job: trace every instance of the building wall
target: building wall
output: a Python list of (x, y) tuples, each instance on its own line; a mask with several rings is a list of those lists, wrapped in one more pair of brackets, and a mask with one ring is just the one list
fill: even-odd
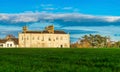
[(15, 46), (14, 41), (8, 41), (4, 43), (3, 46), (4, 47), (10, 48), (9, 47), (11, 48), (14, 47), (18, 47), (18, 45), (16, 45)]
[(23, 34), (25, 33), (19, 33), (19, 47), (34, 47), (49, 48), (53, 48), (51, 47), (58, 48), (69, 48), (70, 46), (70, 39), (69, 34), (41, 34), (29, 33)]

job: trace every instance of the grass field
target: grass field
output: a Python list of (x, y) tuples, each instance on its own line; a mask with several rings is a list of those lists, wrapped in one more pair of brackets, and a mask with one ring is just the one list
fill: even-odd
[(120, 72), (120, 49), (100, 49), (96, 48), (98, 49), (0, 49), (0, 72)]

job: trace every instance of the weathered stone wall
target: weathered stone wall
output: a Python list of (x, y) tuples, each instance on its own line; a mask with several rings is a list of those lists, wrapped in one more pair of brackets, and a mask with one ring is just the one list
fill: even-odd
[(22, 33), (19, 33), (19, 47), (32, 47), (30, 48), (35, 47), (41, 48), (39, 47), (46, 48), (69, 48), (70, 46), (70, 39), (69, 34), (46, 34), (32, 33), (24, 33), (26, 34)]

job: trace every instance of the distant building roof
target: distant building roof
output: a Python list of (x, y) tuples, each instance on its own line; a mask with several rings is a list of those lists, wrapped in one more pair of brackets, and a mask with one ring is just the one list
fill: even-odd
[[(47, 34), (50, 32), (46, 31), (26, 31), (26, 33), (36, 33)], [(56, 30), (55, 29), (54, 34), (67, 34), (63, 31)], [(24, 33), (23, 31), (22, 33)]]
[(11, 38), (9, 39), (0, 39), (0, 43), (6, 43), (8, 41), (14, 41), (14, 45), (15, 43), (17, 46), (18, 42), (18, 38)]
[(5, 39), (0, 39), (0, 43), (4, 43), (8, 40)]

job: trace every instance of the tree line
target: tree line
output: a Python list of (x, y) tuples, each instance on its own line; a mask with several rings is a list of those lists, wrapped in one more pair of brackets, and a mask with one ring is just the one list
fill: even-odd
[(90, 35), (85, 35), (82, 37), (78, 39), (78, 41), (72, 44), (71, 45), (72, 48), (120, 48), (120, 41), (114, 42), (116, 41), (111, 41), (111, 38), (108, 36), (102, 36), (98, 34), (96, 35), (88, 34)]

